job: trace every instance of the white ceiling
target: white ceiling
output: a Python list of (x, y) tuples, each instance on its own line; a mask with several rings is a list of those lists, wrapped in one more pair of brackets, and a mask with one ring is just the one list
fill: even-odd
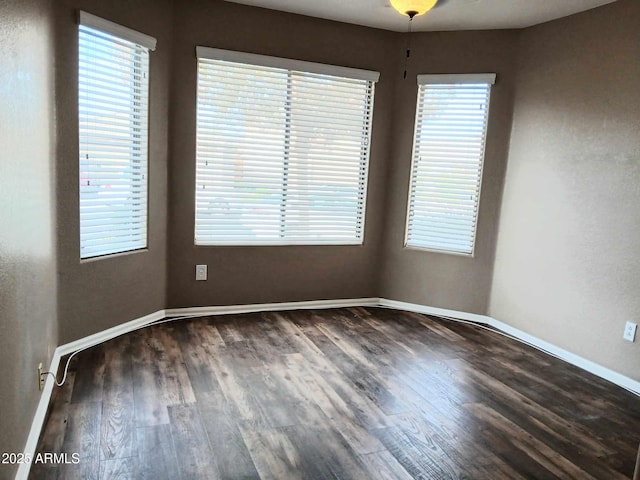
[[(412, 31), (432, 31), (519, 28), (526, 27), (566, 16), (610, 3), (616, 0), (440, 0), (434, 9), (424, 15), (414, 18)], [(407, 19), (396, 12), (390, 5), (388, 0), (225, 0), (232, 2), (350, 23), (396, 31), (407, 31)]]

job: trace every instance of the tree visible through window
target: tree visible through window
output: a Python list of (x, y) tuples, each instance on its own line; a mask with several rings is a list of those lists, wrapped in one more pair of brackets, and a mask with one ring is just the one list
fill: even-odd
[[(195, 238), (198, 245), (244, 244), (317, 244), (362, 243), (365, 205), (374, 81), (364, 78), (352, 78), (315, 71), (311, 72), (271, 65), (287, 60), (207, 49), (203, 49), (211, 58), (199, 57), (198, 84), (196, 202)], [(238, 57), (232, 61), (216, 58), (220, 52)]]

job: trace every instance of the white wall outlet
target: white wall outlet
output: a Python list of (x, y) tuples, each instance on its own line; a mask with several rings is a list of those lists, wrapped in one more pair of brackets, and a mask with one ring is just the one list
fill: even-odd
[(43, 364), (40, 362), (37, 369), (38, 379), (38, 387), (39, 391), (42, 391), (44, 386), (45, 376), (43, 369)]
[(626, 341), (634, 342), (637, 328), (637, 324), (632, 322), (626, 322), (623, 337)]
[(196, 280), (199, 281), (206, 281), (207, 279), (207, 265), (196, 265)]

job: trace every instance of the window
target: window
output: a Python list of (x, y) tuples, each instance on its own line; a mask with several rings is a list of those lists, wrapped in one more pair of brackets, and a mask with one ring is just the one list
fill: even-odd
[(155, 39), (80, 11), (79, 42), (79, 154), (80, 255), (82, 259), (145, 248), (147, 243), (148, 81), (149, 51), (155, 49)]
[(363, 237), (371, 123), (375, 82), (379, 75), (374, 72), (198, 47), (198, 73), (195, 240), (196, 245), (362, 244)]
[(495, 73), (472, 75), (418, 75), (418, 96), (405, 246), (473, 256), (484, 155), (491, 85), (495, 82)]

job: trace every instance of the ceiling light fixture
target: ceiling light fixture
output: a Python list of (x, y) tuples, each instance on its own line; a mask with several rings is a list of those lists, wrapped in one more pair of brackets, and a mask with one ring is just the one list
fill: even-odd
[(415, 16), (421, 15), (432, 9), (436, 4), (438, 0), (390, 0), (391, 5), (402, 15), (407, 15), (411, 20)]

